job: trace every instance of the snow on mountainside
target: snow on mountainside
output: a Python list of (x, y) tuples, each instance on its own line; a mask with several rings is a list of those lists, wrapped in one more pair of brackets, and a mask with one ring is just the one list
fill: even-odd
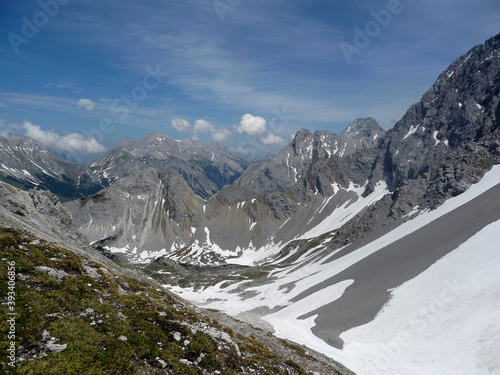
[[(376, 149), (359, 151), (345, 158), (317, 160), (287, 194), (292, 198), (307, 194), (305, 198), (294, 201), (309, 206), (317, 204), (316, 199), (327, 199), (332, 189), (335, 197), (343, 171), (351, 171), (349, 181), (370, 174), (362, 198), (377, 193), (381, 180), (387, 183), (389, 193), (375, 200), (355, 216), (343, 220), (343, 214), (328, 216), (325, 228), (337, 229), (331, 232), (319, 231), (312, 236), (304, 235), (282, 247), (278, 257), (261, 266), (265, 269), (276, 267), (264, 281), (247, 278), (182, 288), (164, 278), (165, 284), (184, 297), (206, 307), (220, 309), (258, 324), (258, 317), (271, 324), (278, 335), (306, 345), (339, 360), (359, 374), (418, 374), (425, 373), (496, 374), (500, 371), (498, 306), (499, 302), (498, 223), (500, 219), (500, 70), (500, 34), (455, 61), (418, 103), (411, 107), (402, 119), (385, 135)], [(302, 212), (302, 224), (311, 218)], [(463, 347), (456, 349), (455, 337)], [(358, 179), (357, 186), (365, 186)]]
[[(122, 192), (107, 199), (91, 199), (79, 204), (68, 204), (80, 230), (92, 241), (105, 241), (107, 247), (123, 253), (132, 260), (146, 262), (159, 255), (182, 263), (203, 264), (239, 263), (237, 258), (252, 252), (267, 252), (272, 256), (282, 251), (289, 251), (293, 241), (300, 241), (334, 232), (334, 238), (325, 246), (332, 251), (401, 219), (413, 212), (437, 207), (450, 197), (460, 194), (479, 179), (492, 165), (500, 163), (499, 112), (500, 63), (494, 59), (481, 61), (484, 56), (497, 53), (500, 36), (472, 50), (475, 57), (459, 59), (453, 85), (443, 84), (440, 78), (419, 103), (411, 107), (395, 127), (384, 134), (373, 119), (359, 119), (350, 124), (341, 136), (325, 132), (298, 131), (292, 142), (267, 162), (249, 168), (234, 184), (226, 185), (205, 203), (197, 203), (192, 199), (175, 201), (168, 210), (157, 203), (168, 199), (173, 190), (164, 190), (140, 209), (134, 209), (132, 219), (128, 219), (127, 203), (121, 202), (119, 196), (130, 193), (125, 185), (121, 185)], [(165, 162), (153, 156), (168, 157), (162, 148), (163, 142), (178, 144), (157, 134), (137, 145), (121, 146), (121, 157), (133, 162), (108, 162), (111, 168), (127, 166), (127, 172), (141, 184), (137, 174), (151, 162), (161, 172), (157, 164)], [(457, 92), (465, 97), (469, 89), (474, 99), (482, 93), (484, 113), (473, 118), (466, 112), (457, 114), (448, 104)], [(436, 144), (435, 132), (438, 127), (443, 133), (450, 132), (448, 145), (443, 142)], [(166, 214), (173, 210), (183, 213), (183, 222), (175, 222)], [(120, 207), (119, 217), (124, 217), (118, 225), (110, 225), (118, 216), (109, 217), (109, 212), (115, 212), (112, 207)], [(467, 75), (469, 65), (485, 64), (483, 73), (472, 70), (472, 78)], [(177, 227), (175, 235), (165, 237), (164, 228)], [(151, 224), (130, 227), (136, 221)], [(181, 167), (180, 174), (190, 184)], [(474, 129), (474, 138), (470, 138), (470, 128)], [(134, 166), (140, 170), (134, 174)]]
[[(279, 267), (263, 285), (257, 285), (251, 281), (226, 282), (196, 290), (166, 284), (172, 291), (204, 307), (216, 309), (241, 317), (256, 313), (273, 326), (276, 335), (304, 344), (341, 362), (360, 375), (442, 373), (467, 374), (496, 374), (500, 369), (497, 346), (500, 341), (498, 309), (500, 286), (500, 249), (498, 239), (500, 216), (500, 202), (496, 198), (500, 192), (500, 166), (495, 166), (482, 180), (460, 196), (449, 200), (436, 210), (423, 212), (384, 235), (347, 254), (341, 248), (332, 253), (322, 250), (330, 238), (326, 237), (316, 245), (316, 249), (291, 262), (285, 257), (271, 263)], [(445, 236), (455, 228), (459, 239)], [(449, 245), (443, 253), (440, 241), (445, 241)], [(373, 309), (367, 308), (375, 301), (380, 306)], [(388, 262), (388, 266), (377, 270), (376, 266)], [(344, 346), (338, 345), (338, 334)], [(438, 238), (435, 233), (441, 233), (445, 238)], [(383, 305), (382, 311), (372, 320)], [(457, 349), (456, 339), (461, 343)], [(267, 314), (270, 309), (278, 310)]]
[(346, 343), (342, 355), (334, 356), (359, 374), (382, 375), (418, 375), (424, 373), (447, 374), (496, 374), (500, 372), (499, 350), (500, 346), (500, 321), (498, 296), (500, 292), (500, 250), (498, 244), (500, 229), (500, 221), (496, 221), (483, 229), (451, 253), (447, 255), (421, 274), (392, 291), (392, 299), (372, 322), (346, 332), (341, 336)]
[[(420, 102), (411, 107), (401, 120), (385, 134), (372, 118), (359, 119), (350, 124), (341, 136), (325, 132), (298, 131), (292, 142), (271, 159), (249, 169), (233, 184), (225, 186), (204, 203), (190, 198), (174, 199), (168, 209), (158, 203), (169, 200), (174, 190), (143, 186), (146, 191), (155, 191), (155, 197), (143, 197), (147, 204), (138, 203), (138, 209), (127, 211), (128, 203), (119, 197), (133, 194), (126, 183), (115, 188), (120, 191), (104, 199), (92, 198), (68, 205), (81, 231), (92, 241), (102, 241), (137, 260), (137, 254), (149, 254), (143, 261), (151, 260), (152, 254), (161, 254), (177, 261), (198, 264), (213, 261), (220, 263), (253, 251), (288, 251), (294, 241), (300, 241), (334, 232), (332, 240), (326, 247), (333, 251), (344, 245), (400, 220), (411, 213), (437, 207), (448, 198), (462, 193), (496, 163), (500, 163), (500, 142), (498, 130), (500, 126), (500, 66), (498, 56), (500, 36), (496, 36), (482, 46), (474, 47), (469, 54), (451, 65), (455, 72), (451, 83), (441, 76)], [(125, 168), (136, 186), (143, 184), (139, 173), (149, 165), (161, 173), (173, 167), (160, 158), (174, 158), (176, 162), (187, 163), (174, 155), (183, 144), (154, 133), (142, 142), (124, 142), (105, 158), (109, 169)], [(481, 113), (463, 112), (452, 105), (456, 95), (481, 103)], [(164, 228), (177, 227), (173, 236), (165, 236)], [(184, 179), (193, 187), (183, 168), (176, 168)], [(183, 221), (172, 220), (169, 215), (175, 211)], [(189, 159), (198, 151), (183, 151)], [(137, 226), (136, 222), (151, 224)], [(123, 219), (115, 225), (118, 216)], [(447, 142), (440, 135), (445, 134)]]
[(61, 197), (68, 198), (73, 198), (84, 195), (92, 194), (100, 190), (105, 186), (93, 172), (85, 166), (69, 163), (61, 160), (51, 152), (41, 143), (29, 137), (13, 134), (8, 138), (0, 137), (0, 179), (9, 183), (25, 189), (36, 187), (49, 190)]
[(204, 201), (193, 193), (180, 174), (175, 171), (160, 173), (151, 169), (121, 179), (95, 195), (65, 203), (72, 214), (76, 226), (93, 244), (106, 247), (110, 252), (123, 254), (129, 261), (136, 263), (148, 263), (160, 256), (180, 263), (212, 265), (228, 263), (237, 264), (247, 264), (254, 254), (260, 254), (260, 260), (275, 256), (291, 240), (318, 236), (338, 228), (389, 193), (384, 182), (380, 182), (375, 191), (367, 197), (363, 196), (366, 186), (357, 185), (350, 181), (347, 188), (335, 182), (331, 188), (334, 194), (326, 197), (317, 193), (312, 195), (308, 204), (300, 204), (285, 194), (261, 194), (235, 187), (225, 187), (209, 201)]
[(204, 198), (211, 196), (223, 186), (231, 183), (241, 175), (249, 163), (232, 155), (224, 148), (218, 145), (208, 145), (196, 140), (188, 139), (180, 141), (173, 140), (161, 133), (154, 133), (139, 142), (128, 140), (121, 141), (110, 153), (91, 163), (90, 167), (97, 175), (111, 183), (119, 179), (150, 168), (163, 172), (173, 169), (179, 171), (194, 192)]

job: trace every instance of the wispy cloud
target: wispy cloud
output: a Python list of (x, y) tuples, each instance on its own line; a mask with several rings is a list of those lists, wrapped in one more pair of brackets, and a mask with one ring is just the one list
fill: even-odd
[(73, 78), (62, 78), (64, 79), (56, 80), (48, 79), (44, 85), (44, 87), (45, 87), (53, 89), (58, 89), (67, 90), (73, 93), (80, 93), (83, 91), (80, 85), (76, 82), (75, 82)]

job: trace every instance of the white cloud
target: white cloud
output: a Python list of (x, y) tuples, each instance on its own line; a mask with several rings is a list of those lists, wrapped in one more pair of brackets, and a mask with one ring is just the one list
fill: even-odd
[(238, 133), (246, 134), (250, 136), (257, 136), (265, 132), (267, 127), (266, 120), (263, 118), (258, 116), (254, 116), (250, 114), (245, 114), (240, 121), (240, 125), (236, 127)]
[(98, 143), (96, 139), (92, 137), (86, 137), (79, 133), (71, 133), (62, 136), (53, 131), (45, 131), (39, 128), (41, 127), (26, 121), (22, 125), (26, 132), (26, 136), (33, 138), (55, 151), (65, 153), (69, 153), (76, 152), (83, 155), (98, 153), (106, 151), (106, 147), (99, 143)]
[(195, 133), (211, 133), (216, 131), (215, 126), (209, 122), (205, 120), (201, 119), (195, 121), (193, 128)]
[(200, 133), (210, 134), (210, 137), (217, 142), (220, 142), (226, 140), (233, 133), (228, 129), (223, 128), (218, 130), (215, 125), (212, 124), (208, 121), (201, 119), (195, 121), (193, 126), (193, 130), (195, 134)]
[(185, 119), (178, 118), (174, 118), (171, 123), (172, 127), (178, 131), (183, 132), (189, 131), (191, 129), (191, 125), (189, 121)]
[(228, 129), (218, 129), (211, 133), (211, 135), (212, 139), (218, 142), (220, 142), (225, 140), (233, 133)]
[(92, 100), (84, 98), (82, 98), (78, 101), (77, 105), (79, 108), (83, 108), (88, 111), (92, 111), (96, 106), (96, 102), (93, 102)]
[(282, 137), (273, 135), (274, 134), (269, 133), (264, 137), (260, 139), (261, 142), (266, 145), (278, 144), (282, 144), (286, 142), (285, 141)]

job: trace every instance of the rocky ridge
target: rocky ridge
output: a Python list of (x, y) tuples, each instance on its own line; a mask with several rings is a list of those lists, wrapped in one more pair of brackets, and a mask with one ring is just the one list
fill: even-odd
[(39, 142), (29, 137), (13, 134), (8, 138), (0, 137), (0, 180), (7, 182), (27, 190), (32, 188), (36, 188), (49, 190), (65, 200), (94, 193), (108, 185), (102, 181), (86, 166), (65, 162), (52, 153), (49, 149)]
[(225, 185), (234, 182), (243, 172), (247, 166), (247, 162), (232, 155), (224, 148), (219, 145), (208, 145), (196, 140), (188, 139), (177, 141), (170, 138), (161, 133), (154, 133), (139, 142), (128, 140), (122, 141), (108, 154), (90, 164), (90, 168), (100, 177), (112, 183), (119, 179), (142, 171), (148, 168), (153, 168), (160, 172), (166, 172), (170, 170), (176, 170), (182, 175), (192, 190), (202, 198), (206, 198), (212, 195)]
[(385, 132), (373, 118), (355, 119), (340, 135), (324, 131), (318, 131), (313, 134), (307, 129), (299, 130), (290, 144), (286, 146), (273, 157), (246, 171), (234, 184), (260, 193), (275, 192), (284, 193), (291, 189), (299, 180), (307, 174), (312, 164), (320, 160), (344, 158), (360, 150), (375, 148), (378, 142), (383, 136)]

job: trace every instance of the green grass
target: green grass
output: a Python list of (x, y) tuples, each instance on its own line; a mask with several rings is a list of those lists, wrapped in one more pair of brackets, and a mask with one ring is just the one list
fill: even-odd
[[(17, 274), (16, 285), (16, 336), (17, 358), (24, 358), (23, 362), (17, 362), (16, 374), (50, 374), (79, 375), (118, 374), (123, 375), (164, 373), (188, 375), (219, 372), (225, 375), (241, 373), (241, 368), (253, 368), (259, 374), (305, 374), (304, 370), (297, 364), (275, 355), (255, 339), (236, 334), (232, 335), (233, 339), (239, 346), (243, 355), (239, 357), (234, 347), (199, 330), (195, 332), (191, 327), (207, 325), (233, 333), (233, 331), (195, 312), (171, 295), (154, 285), (117, 274), (99, 264), (94, 264), (71, 252), (44, 241), (32, 242), (36, 239), (20, 232), (0, 227), (0, 311), (3, 317), (8, 312), (6, 302), (8, 289), (7, 278), (7, 262), (15, 261)], [(67, 344), (67, 349), (59, 353), (42, 351), (44, 340), (42, 334), (45, 330), (58, 339), (57, 344)], [(9, 344), (6, 340), (9, 327), (5, 318), (0, 323), (0, 355), (5, 356)], [(64, 271), (70, 275), (59, 282), (48, 274), (35, 270), (38, 265)], [(82, 262), (98, 270), (100, 278), (95, 280), (82, 272)], [(168, 364), (163, 371), (158, 358)], [(176, 341), (175, 333), (181, 333), (182, 340)], [(0, 369), (7, 373), (10, 368), (0, 365)], [(119, 336), (125, 336), (127, 340), (119, 340)], [(90, 314), (85, 309), (93, 309)], [(3, 357), (0, 362), (8, 362)]]

